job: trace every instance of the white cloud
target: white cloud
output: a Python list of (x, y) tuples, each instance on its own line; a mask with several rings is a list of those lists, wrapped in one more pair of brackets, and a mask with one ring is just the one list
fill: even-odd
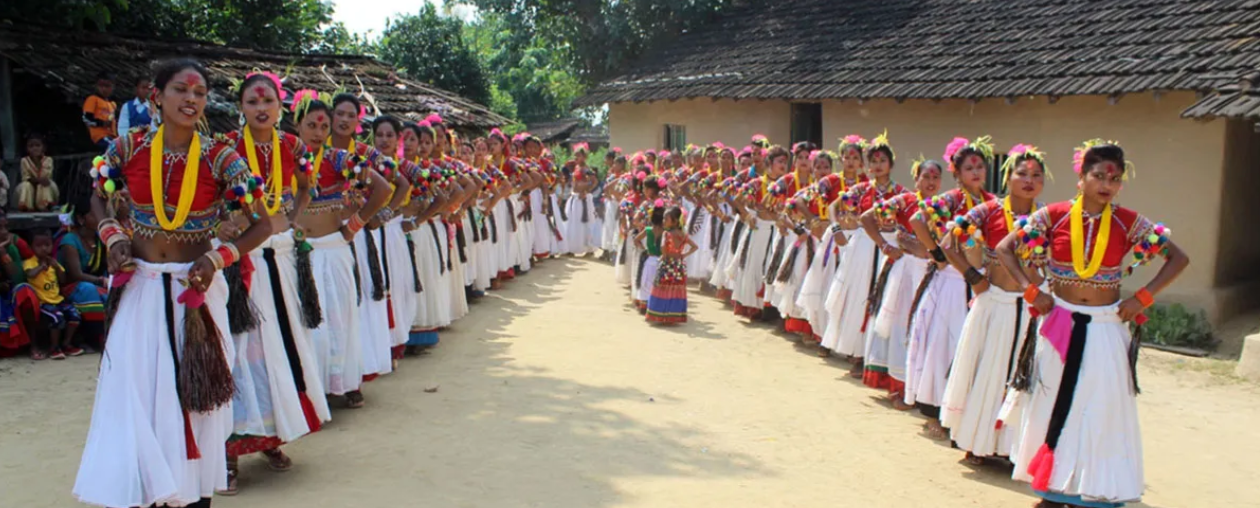
[[(441, 9), (443, 5), (443, 0), (333, 0), (334, 10), (333, 19), (344, 23), (351, 32), (363, 34), (369, 31), (379, 35), (383, 31), (387, 19), (400, 14), (408, 14), (418, 12), (425, 3), (430, 3)], [(454, 7), (452, 11), (454, 15), (466, 20), (474, 18), (476, 14), (476, 8), (470, 5), (461, 4)]]

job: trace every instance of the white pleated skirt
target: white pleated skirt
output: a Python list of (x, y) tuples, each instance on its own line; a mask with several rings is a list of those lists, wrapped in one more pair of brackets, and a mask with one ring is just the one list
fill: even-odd
[(642, 273), (640, 277), (641, 283), (637, 295), (637, 299), (645, 302), (649, 300), (653, 289), (658, 267), (660, 261), (658, 256), (649, 256), (643, 266)]
[(255, 268), (251, 278), (249, 297), (260, 318), (260, 324), (255, 330), (234, 336), (236, 355), (233, 373), (236, 389), (233, 399), (234, 434), (278, 438), (285, 442), (291, 442), (313, 431), (307, 422), (283, 336), (271, 280), (270, 268), (265, 259), (265, 249), (272, 249), (288, 324), (307, 397), (319, 421), (326, 422), (331, 419), (316, 354), (302, 321), (302, 310), (299, 296), (294, 241), (289, 230), (272, 236), (249, 255)]
[[(363, 375), (363, 361), (362, 332), (360, 326), (359, 296), (355, 280), (356, 260), (349, 243), (339, 231), (320, 237), (307, 239), (313, 248), (311, 255), (311, 263), (323, 318), (321, 325), (310, 331), (309, 337), (317, 358), (317, 362), (324, 388), (328, 394), (339, 395), (358, 390), (361, 384)], [(364, 272), (362, 285), (371, 284)]]
[[(513, 233), (513, 237), (515, 244), (514, 250), (515, 256), (514, 261), (514, 265), (519, 266), (521, 270), (528, 271), (531, 267), (531, 262), (533, 255), (533, 236), (535, 232), (532, 219), (522, 218), (517, 218), (517, 231)], [(509, 198), (513, 200), (515, 213), (519, 215), (525, 211), (526, 204), (519, 194), (514, 194)]]
[(908, 351), (906, 388), (904, 400), (907, 404), (920, 403), (939, 407), (943, 398), (947, 377), (968, 311), (967, 286), (961, 274), (950, 265), (937, 272), (925, 291), (913, 318)]
[(733, 287), (732, 280), (728, 274), (728, 270), (735, 251), (738, 246), (739, 238), (735, 237), (736, 221), (731, 220), (723, 224), (716, 255), (709, 279), (709, 283), (719, 289), (731, 290)]
[[(756, 226), (750, 230), (745, 228), (745, 234), (726, 271), (733, 282), (732, 300), (745, 307), (761, 309), (763, 305), (763, 298), (759, 294), (764, 284), (764, 269), (773, 233), (774, 225), (772, 221), (756, 219)], [(741, 263), (744, 250), (748, 252), (745, 262)]]
[[(688, 203), (688, 213), (687, 218), (689, 235), (697, 247), (696, 251), (689, 256), (685, 262), (688, 273), (688, 278), (692, 280), (709, 280), (713, 270), (713, 251), (715, 247), (711, 240), (715, 220), (709, 212), (702, 206), (698, 206)], [(697, 229), (693, 235), (690, 230), (694, 220)]]
[(539, 188), (531, 190), (530, 199), (530, 205), (534, 215), (533, 227), (534, 231), (532, 252), (536, 256), (546, 256), (555, 252), (555, 236), (547, 219), (546, 210), (550, 203), (550, 198)]
[[(606, 196), (605, 201), (605, 208), (601, 225), (601, 234), (600, 241), (601, 249), (607, 252), (615, 252), (618, 247), (620, 241), (619, 234), (619, 209), (616, 202), (611, 202)], [(536, 213), (535, 218), (540, 217)]]
[[(412, 255), (407, 233), (402, 232), (402, 217), (396, 217), (388, 222), (383, 229), (386, 239), (386, 248), (382, 255), (388, 262), (390, 284), (389, 289), (390, 310), (393, 314), (393, 325), (390, 329), (391, 346), (405, 345), (409, 337), (410, 325), (413, 321), (417, 307), (418, 296), (415, 286), (417, 272), (411, 261)], [(416, 259), (417, 265), (420, 259)]]
[[(498, 232), (492, 237), (495, 241), (496, 272), (505, 272), (515, 264), (516, 248), (513, 237), (511, 217), (508, 207), (508, 201), (511, 197), (500, 200), (493, 209), (492, 214)], [(443, 243), (447, 241), (444, 236)]]
[[(1143, 450), (1136, 400), (1132, 386), (1128, 349), (1132, 338), (1127, 324), (1119, 320), (1117, 304), (1095, 307), (1077, 305), (1056, 299), (1056, 305), (1067, 311), (1091, 316), (1073, 400), (1054, 454), (1054, 464), (1049, 483), (1050, 491), (1096, 502), (1138, 502), (1144, 490)], [(1037, 339), (1033, 388), (1024, 409), (1019, 440), (1011, 459), (1015, 465), (1013, 479), (1029, 482), (1033, 479), (1028, 473), (1029, 463), (1044, 442), (1065, 366), (1059, 355), (1043, 336)]]
[(865, 335), (862, 329), (866, 316), (866, 304), (873, 279), (877, 276), (878, 262), (882, 257), (873, 240), (863, 232), (857, 232), (850, 237), (840, 265), (837, 269), (825, 303), (829, 312), (821, 343), (824, 347), (844, 356), (862, 356), (865, 348)]
[(371, 234), (377, 248), (377, 254), (381, 257), (382, 285), (387, 284), (384, 272), (384, 255), (381, 251), (384, 228), (369, 231), (366, 227), (355, 235), (356, 258), (361, 277), (361, 286), (362, 298), (359, 306), (360, 320), (360, 328), (358, 332), (362, 337), (360, 343), (362, 350), (363, 375), (384, 375), (392, 372), (392, 356), (391, 349), (393, 344), (388, 322), (388, 296), (378, 301), (372, 299), (373, 286), (369, 264), (369, 254), (366, 235)]
[[(771, 242), (762, 268), (762, 306), (774, 306), (774, 302), (778, 299), (777, 287), (773, 282), (781, 264), (786, 257), (787, 245), (783, 245), (786, 237), (777, 225), (772, 228)], [(782, 249), (783, 253), (776, 258), (775, 255)], [(772, 283), (765, 283), (768, 278)]]
[(1010, 292), (991, 286), (988, 291), (978, 296), (967, 316), (949, 374), (941, 407), (940, 418), (942, 425), (950, 430), (951, 438), (959, 448), (979, 456), (1008, 456), (1011, 452), (1018, 426), (1004, 426), (997, 430), (996, 422), (1005, 396), (1007, 384), (1015, 369), (1028, 326), (1030, 317), (1021, 293)]
[[(161, 275), (171, 273), (170, 297), (175, 300), (184, 289), (177, 280), (186, 277), (192, 263), (149, 263), (137, 260), (137, 270), (125, 289), (109, 332), (101, 362), (90, 426), (73, 492), (78, 501), (96, 506), (127, 507), (167, 504), (181, 506), (197, 501), (227, 487), (225, 443), (232, 430), (232, 411), (230, 403), (210, 412), (189, 414), (191, 429), (202, 458), (188, 461), (183, 416), (175, 381), (175, 354), (170, 347), (164, 310), (167, 304)], [(205, 303), (222, 338), (227, 359), (234, 358), (235, 352), (228, 329), (226, 281), (217, 273), (205, 296)], [(182, 348), (185, 305), (173, 302), (177, 348)]]
[(484, 287), (479, 287), (477, 282), (478, 268), (477, 244), (480, 243), (480, 233), (478, 230), (474, 236), (472, 213), (470, 208), (469, 212), (462, 214), (461, 222), (460, 226), (465, 236), (466, 244), (467, 262), (464, 267), (464, 284), (478, 290), (484, 289)]
[(836, 242), (836, 235), (843, 235), (846, 241), (854, 232), (842, 230), (836, 233), (830, 226), (824, 233), (816, 248), (813, 260), (802, 283), (795, 305), (801, 309), (816, 336), (821, 336), (827, 325), (829, 313), (825, 301), (835, 278), (836, 272), (843, 258), (845, 246)]
[[(811, 257), (817, 249), (810, 249), (817, 242), (801, 241), (793, 236), (785, 238), (792, 243), (785, 250), (782, 265), (792, 261), (789, 278), (785, 281), (778, 281), (778, 273), (775, 274), (775, 301), (771, 302), (779, 311), (781, 315), (788, 318), (803, 319), (807, 318), (806, 309), (795, 304), (799, 298), (804, 281), (811, 264)], [(795, 259), (791, 258), (795, 250)]]
[(564, 217), (561, 215), (562, 211), (567, 215), (567, 210), (561, 210), (567, 204), (563, 201), (553, 192), (546, 197), (552, 205), (554, 223), (561, 237), (553, 239), (551, 252), (553, 255), (566, 254), (571, 252), (571, 245), (568, 230), (568, 223), (572, 218), (572, 216)]
[(895, 380), (904, 383), (906, 380), (909, 312), (912, 305), (915, 293), (928, 267), (928, 260), (904, 254), (891, 269), (879, 312), (874, 319), (874, 326), (867, 330), (886, 342), (887, 352), (887, 367), (889, 376)]
[[(866, 369), (886, 372), (890, 364), (890, 344), (889, 335), (876, 333), (878, 315), (865, 316), (867, 326), (864, 334), (863, 351), (862, 355)], [(913, 256), (904, 255), (889, 268), (889, 281), (885, 283), (885, 295), (881, 300), (881, 304), (887, 300), (888, 286), (892, 284), (892, 273), (903, 260), (907, 260)], [(880, 252), (879, 264), (872, 276), (876, 282), (871, 287), (878, 285), (878, 278), (887, 265), (889, 259)], [(897, 234), (893, 232), (881, 232), (883, 239), (893, 246), (898, 246)], [(864, 231), (860, 233), (865, 235)]]
[[(568, 220), (565, 228), (567, 245), (567, 253), (578, 255), (586, 254), (599, 248), (601, 226), (595, 207), (593, 196), (589, 195), (582, 197), (576, 194), (571, 194), (565, 203)], [(586, 211), (585, 222), (583, 218), (583, 213), (584, 206)]]
[[(492, 239), (489, 223), (493, 218), (488, 216), (480, 216), (484, 228), (478, 228), (478, 232), (480, 241), (474, 242), (472, 247), (473, 255), (476, 259), (475, 266), (474, 286), (481, 291), (489, 288), (492, 279), (497, 278), (497, 263), (495, 259), (495, 245)], [(430, 236), (430, 244), (434, 241), (435, 236)], [(478, 227), (474, 220), (473, 227)], [(437, 255), (435, 250), (433, 255)]]
[(455, 236), (458, 225), (454, 224), (446, 224), (447, 236), (447, 253), (450, 261), (445, 278), (447, 286), (447, 296), (449, 304), (449, 317), (448, 324), (467, 315), (469, 310), (464, 289), (464, 265), (461, 260), (458, 242)]
[(615, 281), (624, 287), (630, 287), (633, 285), (631, 279), (638, 261), (639, 253), (637, 247), (634, 243), (633, 238), (626, 237), (620, 239), (618, 253), (615, 259), (614, 268), (614, 273)]
[[(413, 328), (420, 330), (430, 330), (449, 324), (451, 307), (448, 295), (450, 287), (443, 278), (446, 268), (446, 254), (442, 247), (441, 237), (444, 233), (444, 229), (437, 218), (424, 223), (412, 233), (415, 237), (414, 248), (420, 276), (422, 290), (418, 296), (416, 309), (412, 323)], [(487, 239), (480, 244), (487, 247), (491, 242)]]

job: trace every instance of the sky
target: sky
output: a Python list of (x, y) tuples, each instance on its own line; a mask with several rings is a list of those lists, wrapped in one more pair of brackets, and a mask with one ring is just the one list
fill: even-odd
[[(424, 3), (431, 3), (441, 8), (443, 0), (333, 0), (334, 8), (333, 20), (343, 22), (349, 31), (362, 34), (370, 31), (378, 35), (384, 30), (385, 20), (398, 14), (417, 13)], [(454, 13), (458, 16), (467, 19), (474, 15), (475, 9), (470, 6), (462, 5), (455, 8)]]

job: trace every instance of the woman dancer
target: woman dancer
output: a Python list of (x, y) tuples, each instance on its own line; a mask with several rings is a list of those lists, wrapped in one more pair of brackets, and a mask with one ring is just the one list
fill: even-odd
[[(439, 340), (439, 328), (449, 325), (453, 320), (449, 300), (450, 284), (444, 279), (450, 263), (449, 252), (445, 247), (446, 231), (442, 223), (440, 212), (451, 205), (451, 197), (444, 173), (446, 166), (437, 151), (437, 132), (426, 122), (422, 122), (409, 130), (415, 131), (418, 142), (415, 155), (419, 160), (418, 166), (423, 174), (427, 171), (427, 184), (434, 200), (427, 209), (415, 218), (417, 226), (412, 247), (417, 264), (421, 290), (419, 294), (407, 344), (409, 352), (414, 354), (421, 349), (436, 345)], [(486, 270), (484, 278), (488, 283), (496, 259), (493, 255), (493, 245), (488, 237), (483, 236), (480, 256), (478, 260), (479, 269)], [(488, 227), (481, 227), (481, 234), (485, 236)], [(492, 217), (485, 215), (484, 221), (492, 221)], [(483, 260), (486, 267), (479, 266)]]
[[(314, 90), (304, 90), (297, 93), (293, 104), (299, 135), (308, 147), (315, 147), (309, 179), (317, 188), (307, 211), (299, 216), (297, 222), (311, 246), (311, 267), (324, 319), (320, 325), (310, 330), (310, 340), (315, 349), (326, 393), (345, 397), (348, 408), (362, 407), (364, 403), (360, 388), (364, 374), (364, 352), (360, 314), (361, 286), (372, 284), (370, 274), (359, 272), (353, 240), (366, 224), (365, 216), (372, 217), (389, 200), (389, 182), (371, 168), (377, 163), (377, 151), (353, 141), (352, 137), (359, 123), (359, 109), (353, 96), (340, 97), (336, 108), (329, 107)], [(367, 202), (357, 210), (347, 207), (350, 195), (364, 185), (369, 191)], [(337, 146), (352, 147), (354, 151), (334, 148)], [(343, 214), (352, 214), (343, 225)]]
[[(949, 227), (955, 240), (980, 246), (985, 251), (981, 267), (973, 266), (967, 258), (953, 249), (945, 251), (951, 265), (959, 271), (977, 296), (965, 320), (957, 350), (951, 365), (942, 402), (941, 425), (949, 429), (951, 439), (972, 464), (982, 464), (985, 457), (1009, 455), (1015, 434), (1010, 427), (995, 428), (999, 411), (1030, 321), (1020, 287), (999, 263), (994, 248), (1013, 230), (1016, 219), (1024, 219), (1039, 207), (1035, 201), (1044, 186), (1045, 169), (1044, 156), (1034, 147), (1020, 144), (1011, 148), (1003, 168), (1003, 181), (1009, 196), (979, 204)], [(1035, 268), (1024, 267), (1025, 277), (1039, 285), (1043, 280)]]
[[(911, 304), (929, 263), (928, 249), (914, 236), (909, 220), (919, 209), (919, 202), (926, 196), (934, 196), (939, 190), (943, 171), (941, 163), (919, 159), (913, 164), (911, 172), (915, 182), (915, 190), (885, 199), (863, 214), (860, 220), (867, 235), (875, 242), (879, 251), (888, 253), (880, 274), (881, 280), (879, 292), (868, 301), (874, 326), (868, 326), (866, 339), (864, 385), (887, 389), (893, 408), (904, 411), (910, 408), (903, 400), (904, 392), (907, 332)], [(896, 237), (889, 239), (882, 232), (889, 228), (895, 229)]]
[[(1038, 506), (1113, 507), (1140, 500), (1144, 487), (1141, 438), (1136, 403), (1137, 383), (1136, 366), (1138, 339), (1130, 336), (1128, 322), (1142, 323), (1141, 312), (1153, 304), (1155, 295), (1170, 285), (1190, 263), (1186, 254), (1167, 238), (1171, 231), (1136, 212), (1113, 204), (1130, 166), (1122, 149), (1114, 143), (1093, 139), (1077, 150), (1074, 160), (1079, 179), (1079, 195), (1072, 201), (1055, 203), (1039, 210), (998, 245), (998, 259), (1024, 291), (1025, 300), (1046, 319), (1032, 351), (1023, 358), (1014, 386), (1024, 389), (1026, 399), (1020, 436), (1013, 455), (1014, 479), (1031, 482), (1034, 490), (1045, 500)], [(1154, 278), (1131, 297), (1122, 300), (1118, 283), (1133, 268), (1124, 266), (1125, 255), (1132, 250), (1135, 266), (1161, 255), (1166, 260)], [(1041, 291), (1036, 281), (1025, 276), (1020, 247), (1031, 248), (1030, 258), (1046, 265), (1052, 296)]]
[[(830, 310), (821, 345), (825, 349), (848, 357), (853, 366), (850, 375), (860, 379), (864, 374), (863, 357), (865, 350), (865, 333), (870, 317), (866, 302), (876, 286), (881, 259), (887, 252), (880, 250), (870, 236), (864, 235), (852, 235), (846, 242), (843, 236), (832, 236), (835, 242), (847, 246), (829, 291), (825, 306)], [(857, 184), (840, 197), (840, 212), (852, 221), (884, 199), (906, 192), (905, 188), (891, 179), (891, 171), (895, 163), (895, 155), (884, 133), (872, 140), (866, 151), (870, 182)]]
[[(93, 413), (74, 491), (78, 501), (101, 506), (129, 507), (167, 504), (208, 507), (213, 491), (227, 487), (225, 443), (231, 431), (230, 403), (234, 389), (230, 360), (235, 354), (227, 327), (227, 288), (219, 270), (263, 243), (271, 234), (270, 220), (252, 220), (236, 240), (214, 249), (210, 244), (226, 204), (251, 214), (261, 213), (259, 200), (250, 208), (236, 191), (257, 188), (246, 164), (227, 146), (195, 131), (209, 97), (208, 72), (196, 61), (178, 60), (162, 63), (156, 71), (155, 81), (161, 124), (156, 130), (137, 129), (113, 141), (106, 152), (107, 166), (93, 172), (98, 179), (93, 203), (94, 215), (105, 218), (99, 225), (100, 239), (107, 245), (113, 281), (110, 301), (111, 325), (100, 367)], [(116, 219), (128, 220), (134, 234), (131, 238)]]
[[(820, 213), (825, 215), (826, 205), (825, 200), (815, 196), (808, 200), (797, 200), (815, 183), (831, 174), (835, 158), (827, 152), (813, 151), (809, 157), (812, 174), (806, 184), (799, 171), (789, 176), (793, 180), (780, 179), (781, 186), (788, 192), (793, 192), (783, 213), (784, 218), (792, 227), (787, 241), (792, 242), (780, 266), (775, 281), (777, 299), (774, 303), (784, 318), (784, 330), (799, 335), (808, 343), (815, 334), (807, 319), (806, 309), (796, 305), (805, 276), (812, 263), (817, 241), (821, 236), (826, 226), (825, 222), (816, 218)], [(801, 208), (810, 208), (806, 212)]]
[[(257, 318), (252, 327), (242, 323), (232, 323), (237, 354), (233, 372), (237, 389), (233, 398), (234, 431), (227, 444), (228, 487), (219, 494), (237, 494), (238, 460), (242, 456), (262, 451), (273, 471), (288, 471), (293, 461), (279, 449), (281, 445), (318, 430), (331, 417), (307, 328), (317, 327), (322, 320), (303, 231), (291, 228), (310, 202), (309, 161), (306, 145), (295, 136), (277, 130), (281, 115), (281, 102), (284, 97), (279, 78), (272, 73), (254, 73), (247, 76), (238, 89), (238, 104), (247, 124), (226, 136), (239, 156), (247, 162), (252, 174), (262, 180), (262, 208), (274, 234), (247, 255), (253, 270), (240, 270), (248, 282), (249, 309), (256, 309)], [(232, 311), (229, 301), (230, 318), (236, 319), (240, 314)], [(229, 231), (221, 231), (220, 237), (232, 237)]]
[(597, 184), (598, 174), (585, 163), (589, 153), (589, 147), (584, 143), (577, 143), (573, 148), (573, 160), (566, 165), (572, 179), (572, 191), (566, 204), (566, 211), (569, 219), (566, 238), (568, 242), (569, 253), (578, 256), (583, 256), (599, 248), (599, 233), (602, 227), (596, 214), (593, 192)]
[[(417, 275), (412, 262), (413, 254), (403, 224), (404, 218), (415, 213), (415, 207), (409, 207), (420, 169), (413, 163), (400, 156), (399, 161), (394, 164), (394, 181), (403, 183), (392, 183), (390, 203), (377, 214), (382, 223), (381, 227), (371, 231), (379, 248), (386, 294), (385, 305), (368, 305), (368, 312), (386, 312), (385, 316), (375, 316), (372, 321), (378, 324), (382, 322), (388, 325), (388, 330), (392, 370), (398, 360), (409, 337), (410, 327), (414, 320), (418, 303)], [(387, 115), (380, 115), (372, 123), (372, 138), (376, 149), (383, 154), (398, 155), (404, 130), (401, 121)]]
[[(864, 153), (868, 141), (857, 135), (850, 135), (841, 139), (839, 157), (843, 172), (819, 180), (811, 193), (814, 199), (821, 199), (818, 210), (802, 207), (799, 211), (809, 218), (817, 217), (830, 226), (824, 229), (817, 244), (810, 266), (803, 280), (795, 304), (805, 316), (812, 332), (811, 343), (819, 344), (828, 321), (828, 311), (824, 303), (829, 293), (847, 241), (858, 228), (857, 219), (851, 214), (838, 213), (840, 203), (839, 198), (856, 185), (870, 180), (864, 172), (865, 160)], [(828, 356), (829, 350), (825, 348), (818, 348), (819, 356)]]
[(620, 244), (619, 211), (619, 205), (625, 194), (625, 189), (622, 183), (622, 177), (626, 172), (627, 159), (619, 153), (620, 149), (615, 149), (617, 153), (608, 169), (603, 190), (604, 214), (601, 235), (601, 247), (605, 254), (605, 260), (612, 262)]
[(743, 185), (736, 203), (743, 205), (747, 215), (745, 219), (747, 226), (736, 253), (727, 269), (728, 275), (734, 282), (733, 298), (736, 315), (753, 319), (760, 319), (763, 310), (764, 284), (765, 270), (777, 214), (762, 203), (773, 183), (787, 172), (790, 154), (786, 149), (777, 146), (772, 148), (767, 156), (768, 166), (763, 174), (751, 178)]
[(934, 261), (921, 281), (911, 308), (910, 340), (908, 350), (905, 398), (905, 404), (918, 404), (923, 415), (929, 418), (924, 427), (928, 437), (945, 440), (947, 432), (940, 424), (939, 410), (948, 374), (971, 300), (970, 289), (961, 272), (948, 265), (943, 249), (957, 249), (961, 247), (947, 233), (947, 225), (954, 217), (966, 215), (975, 206), (996, 198), (982, 189), (993, 160), (993, 149), (988, 136), (971, 141), (958, 137), (947, 146), (944, 154), (958, 187), (921, 202), (919, 211), (911, 219), (911, 225), (919, 241), (932, 248), (929, 252)]

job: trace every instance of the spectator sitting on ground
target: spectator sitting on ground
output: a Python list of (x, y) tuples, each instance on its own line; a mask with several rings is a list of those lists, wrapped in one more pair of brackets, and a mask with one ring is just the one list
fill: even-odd
[(55, 240), (58, 261), (65, 267), (66, 280), (61, 291), (79, 313), (81, 320), (78, 345), (90, 352), (102, 350), (104, 334), (105, 307), (108, 286), (106, 252), (96, 233), (98, 221), (90, 209), (91, 193), (82, 193), (71, 205), (70, 219), (65, 230), (59, 233)]
[(33, 287), (28, 282), (21, 264), (23, 260), (35, 256), (23, 239), (11, 233), (7, 228), (7, 216), (4, 210), (0, 208), (0, 268), (4, 269), (0, 277), (0, 357), (14, 356), (24, 347), (31, 345), (32, 358), (43, 350), (35, 345), (33, 340), (39, 327), (39, 300)]
[(88, 127), (88, 131), (93, 143), (102, 153), (107, 149), (110, 142), (117, 135), (115, 122), (117, 106), (110, 98), (114, 86), (113, 79), (108, 73), (102, 73), (97, 75), (96, 93), (88, 97), (83, 104), (83, 120)]
[[(66, 278), (64, 268), (53, 258), (53, 244), (51, 232), (45, 230), (36, 230), (30, 236), (30, 244), (35, 256), (22, 262), (27, 279), (34, 288), (40, 302), (41, 315), (47, 318), (50, 338), (47, 356), (56, 360), (64, 359), (68, 356), (79, 356), (84, 351), (72, 344), (80, 319), (79, 313), (61, 293), (61, 286)], [(42, 359), (33, 354), (33, 358)]]
[(51, 156), (46, 153), (47, 146), (42, 135), (34, 133), (26, 135), (26, 146), (27, 156), (21, 159), (21, 180), (16, 190), (17, 207), (19, 211), (27, 212), (34, 211), (44, 212), (49, 210), (55, 206), (59, 197), (59, 190), (53, 179), (54, 164)]

